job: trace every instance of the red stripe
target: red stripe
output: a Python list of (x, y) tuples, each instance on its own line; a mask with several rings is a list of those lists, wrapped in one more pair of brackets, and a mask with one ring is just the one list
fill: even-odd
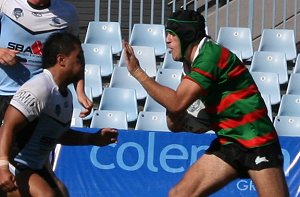
[(211, 74), (212, 73), (206, 72), (197, 68), (192, 68), (192, 72), (193, 71), (202, 75), (212, 80), (216, 80), (216, 78)]
[(219, 61), (217, 65), (222, 69), (224, 69), (226, 67), (228, 60), (229, 56), (230, 58), (230, 53), (228, 49), (224, 48), (222, 48), (221, 51), (221, 53)]
[(243, 65), (238, 65), (228, 74), (228, 78), (232, 78), (236, 77), (240, 75), (245, 71), (248, 69)]
[(215, 130), (217, 131), (221, 129), (229, 129), (237, 127), (248, 123), (253, 122), (261, 118), (266, 115), (267, 112), (265, 108), (262, 108), (250, 113), (245, 115), (240, 118), (242, 119), (228, 119), (224, 121), (219, 122), (212, 125), (213, 130)]
[[(256, 147), (261, 146), (271, 141), (274, 141), (277, 137), (277, 133), (274, 131), (270, 132), (269, 132), (262, 136), (258, 136), (254, 138), (249, 140), (237, 139), (236, 140), (241, 144), (246, 147)], [(220, 137), (219, 140), (219, 141), (221, 144), (225, 144), (229, 142), (229, 140), (225, 138)]]
[(237, 101), (243, 98), (245, 98), (258, 92), (258, 90), (255, 85), (254, 84), (247, 87), (247, 88), (230, 94), (223, 98), (218, 106), (213, 107), (209, 108), (207, 108), (207, 111), (211, 113), (217, 113), (221, 112), (225, 110), (231, 105)]

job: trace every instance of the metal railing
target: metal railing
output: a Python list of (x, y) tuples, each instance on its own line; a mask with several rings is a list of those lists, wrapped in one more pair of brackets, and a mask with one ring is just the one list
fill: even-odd
[[(107, 9), (107, 21), (110, 21), (112, 15), (118, 15), (118, 21), (122, 27), (128, 29), (128, 36), (130, 36), (132, 27), (134, 23), (157, 23), (164, 24), (166, 18), (170, 13), (178, 9), (190, 9), (199, 10), (207, 20), (208, 31), (211, 36), (216, 39), (219, 28), (223, 26), (248, 27), (252, 30), (254, 40), (259, 38), (263, 29), (268, 28), (282, 28), (293, 29), (295, 33), (296, 41), (300, 42), (300, 32), (299, 28), (300, 14), (300, 0), (189, 0), (174, 0), (167, 2), (164, 0), (158, 1), (152, 0), (148, 1), (118, 0), (107, 0), (107, 7), (100, 7), (101, 0), (95, 0), (95, 13), (94, 21), (100, 21), (101, 10)], [(118, 4), (117, 12), (111, 10), (112, 4)]]

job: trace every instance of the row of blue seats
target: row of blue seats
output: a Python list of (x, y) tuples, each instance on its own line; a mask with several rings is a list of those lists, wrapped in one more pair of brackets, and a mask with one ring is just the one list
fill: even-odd
[[(296, 59), (297, 52), (295, 40), (295, 34), (294, 30), (286, 29), (263, 29), (258, 51), (271, 51), (284, 53), (287, 61), (294, 60)], [(85, 37), (84, 43), (94, 43), (107, 45), (111, 46), (113, 54), (119, 54), (122, 50), (122, 41), (121, 28), (119, 22), (95, 21), (91, 21), (88, 25)], [(217, 42), (237, 53), (240, 53), (242, 59), (251, 59), (254, 53), (253, 48), (253, 41), (251, 29), (246, 27), (220, 27), (217, 38)], [(165, 26), (161, 24), (142, 24), (134, 24), (132, 30), (129, 40), (129, 43), (134, 46), (148, 46), (154, 48), (156, 57), (164, 55), (166, 51), (165, 34)]]

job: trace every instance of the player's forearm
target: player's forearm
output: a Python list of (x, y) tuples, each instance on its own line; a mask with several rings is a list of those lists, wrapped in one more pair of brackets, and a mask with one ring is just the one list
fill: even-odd
[(172, 89), (165, 86), (161, 85), (147, 75), (142, 69), (138, 68), (133, 74), (133, 76), (137, 79), (147, 92), (148, 94), (169, 111), (173, 111), (171, 112), (176, 113), (181, 112), (182, 110), (178, 104), (179, 103), (177, 97), (176, 91)]
[(8, 162), (9, 157), (10, 149), (12, 145), (13, 139), (13, 132), (9, 132), (5, 129), (3, 128), (4, 127), (0, 128), (0, 160), (7, 160)]
[(85, 95), (84, 86), (84, 78), (82, 77), (81, 79), (74, 84), (76, 91), (77, 96), (79, 97)]
[(59, 143), (63, 145), (73, 146), (90, 145), (91, 145), (91, 133), (79, 132), (80, 131), (69, 130), (59, 139)]

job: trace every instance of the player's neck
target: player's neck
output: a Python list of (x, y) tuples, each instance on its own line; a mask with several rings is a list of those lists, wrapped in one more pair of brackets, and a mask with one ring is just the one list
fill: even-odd
[(32, 8), (37, 9), (44, 9), (49, 7), (51, 3), (51, 0), (27, 0), (28, 3)]

